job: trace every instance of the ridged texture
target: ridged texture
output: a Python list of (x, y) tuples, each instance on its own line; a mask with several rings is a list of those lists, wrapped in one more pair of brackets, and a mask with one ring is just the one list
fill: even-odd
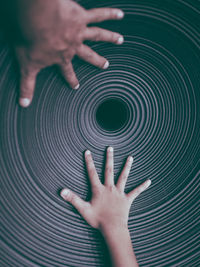
[[(1, 41), (0, 60), (0, 157), (1, 201), (1, 266), (106, 266), (106, 261), (104, 243), (99, 234), (88, 225), (71, 205), (63, 201), (59, 195), (59, 190), (64, 187), (70, 188), (85, 200), (90, 196), (89, 184), (83, 159), (83, 153), (85, 149), (91, 150), (101, 179), (105, 148), (109, 145), (114, 146), (115, 156), (115, 173), (119, 174), (125, 158), (129, 155), (133, 155), (135, 159), (126, 187), (127, 192), (134, 188), (148, 178), (152, 179), (152, 186), (136, 199), (130, 210), (129, 225), (134, 249), (140, 266), (200, 266), (199, 239), (199, 216), (200, 140), (199, 136), (200, 128), (200, 40), (199, 1), (116, 1), (105, 1), (106, 6), (120, 7), (125, 11), (126, 15), (123, 21), (103, 23), (106, 27), (124, 34), (125, 42), (121, 47), (105, 43), (91, 44), (94, 49), (110, 61), (110, 68), (104, 72), (75, 58), (74, 65), (81, 86), (78, 91), (70, 90), (53, 67), (43, 70), (38, 77), (33, 104), (27, 109), (22, 109), (17, 104), (17, 85), (18, 79), (10, 51)], [(106, 131), (99, 127), (95, 115), (99, 104), (110, 97), (116, 97), (126, 103), (129, 113), (129, 118), (123, 129), (113, 132)], [(91, 1), (78, 1), (86, 7), (105, 6), (103, 2), (95, 4)]]

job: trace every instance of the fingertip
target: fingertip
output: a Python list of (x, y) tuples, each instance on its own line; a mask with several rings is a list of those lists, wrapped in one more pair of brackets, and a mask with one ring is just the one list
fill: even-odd
[(129, 155), (128, 160), (131, 164), (133, 162), (133, 158), (134, 157), (130, 156)]
[(81, 84), (77, 84), (73, 89), (77, 90), (78, 88), (79, 90), (80, 85)]
[(151, 184), (151, 180), (149, 179), (147, 179), (146, 182), (147, 187), (149, 187)]
[(85, 156), (91, 155), (91, 152), (88, 150), (85, 151)]
[(29, 98), (20, 98), (19, 101), (20, 106), (23, 107), (28, 107), (30, 105), (31, 101)]
[(113, 152), (113, 147), (109, 146), (107, 149), (108, 152)]
[(120, 36), (117, 41), (116, 44), (121, 45), (119, 44), (123, 44), (124, 40), (123, 36)]
[(103, 67), (101, 68), (106, 69), (109, 67), (109, 63), (110, 62), (106, 61), (103, 66)]
[(124, 12), (121, 10), (116, 10), (116, 16), (118, 19), (122, 19), (124, 16)]
[(69, 194), (69, 189), (65, 188), (61, 190), (60, 194), (62, 198), (66, 200), (66, 199)]

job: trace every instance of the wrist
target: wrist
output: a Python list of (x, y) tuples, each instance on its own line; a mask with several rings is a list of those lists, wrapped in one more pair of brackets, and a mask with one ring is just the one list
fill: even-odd
[(105, 238), (115, 236), (113, 237), (118, 236), (125, 234), (126, 233), (130, 234), (129, 233), (128, 225), (126, 224), (109, 224), (105, 225), (101, 225), (99, 229), (99, 230), (104, 237)]
[(100, 230), (107, 245), (108, 249), (109, 249), (113, 264), (113, 266), (122, 267), (126, 266), (127, 267), (136, 267), (140, 266), (138, 265), (136, 257), (133, 250), (132, 243), (129, 231), (127, 225), (122, 225), (114, 226), (108, 225), (110, 226), (103, 226)]
[(108, 219), (109, 218), (105, 219), (101, 219), (101, 221), (99, 223), (99, 230), (102, 231), (107, 231), (113, 229), (113, 230), (122, 229), (128, 229), (128, 223), (127, 219), (116, 218), (112, 218)]

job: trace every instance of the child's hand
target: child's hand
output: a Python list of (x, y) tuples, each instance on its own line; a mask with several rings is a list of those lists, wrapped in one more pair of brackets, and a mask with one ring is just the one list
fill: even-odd
[(85, 157), (88, 173), (90, 179), (92, 190), (92, 198), (90, 202), (85, 202), (73, 192), (67, 189), (63, 189), (61, 192), (61, 196), (67, 201), (71, 203), (80, 213), (87, 222), (93, 227), (102, 231), (109, 228), (119, 228), (123, 227), (127, 228), (128, 218), (130, 208), (132, 203), (137, 196), (146, 189), (148, 188), (151, 183), (149, 179), (133, 190), (129, 193), (125, 195), (124, 190), (125, 186), (133, 160), (133, 157), (128, 157), (124, 168), (120, 175), (119, 179), (116, 185), (114, 184), (113, 165), (113, 148), (109, 147), (107, 150), (106, 166), (105, 173), (105, 181), (104, 186), (100, 181), (93, 162), (91, 154), (88, 150), (85, 153)]

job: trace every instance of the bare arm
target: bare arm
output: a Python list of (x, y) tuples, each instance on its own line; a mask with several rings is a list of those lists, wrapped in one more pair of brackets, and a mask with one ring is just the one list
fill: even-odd
[(100, 230), (108, 247), (113, 267), (125, 267), (123, 266), (130, 267), (137, 267), (139, 266), (137, 262), (136, 257), (134, 253), (130, 236), (129, 231), (127, 227), (112, 227), (110, 230), (108, 226), (107, 226)]
[(112, 262), (114, 267), (133, 267), (138, 266), (135, 254), (133, 250), (128, 227), (128, 216), (131, 205), (135, 198), (148, 187), (152, 183), (149, 179), (126, 195), (124, 191), (125, 186), (133, 160), (133, 157), (128, 157), (127, 161), (116, 185), (114, 184), (113, 165), (113, 148), (107, 148), (107, 155), (105, 173), (105, 182), (103, 186), (99, 179), (90, 152), (86, 150), (85, 158), (92, 189), (92, 198), (90, 202), (86, 202), (71, 191), (67, 189), (61, 190), (61, 195), (65, 200), (70, 202), (80, 213), (89, 224), (101, 232), (109, 249)]

